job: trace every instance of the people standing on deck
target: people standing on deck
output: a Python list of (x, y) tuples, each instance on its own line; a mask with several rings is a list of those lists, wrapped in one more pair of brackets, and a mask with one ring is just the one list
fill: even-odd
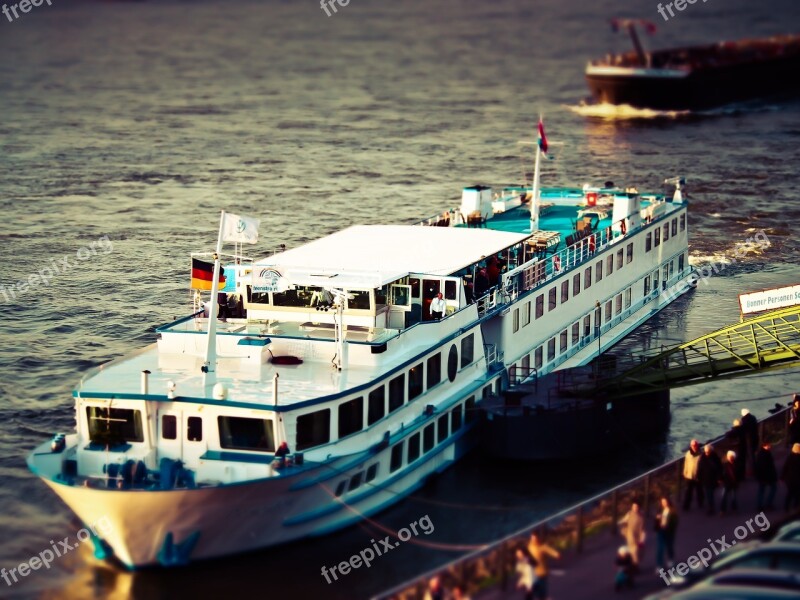
[(643, 547), (645, 539), (645, 530), (644, 519), (640, 511), (639, 503), (634, 500), (629, 511), (619, 522), (621, 528), (621, 532), (626, 541), (629, 554), (634, 570), (638, 570), (640, 562), (640, 551)]
[(560, 559), (561, 555), (558, 551), (545, 544), (540, 541), (536, 533), (532, 533), (530, 539), (528, 546), (528, 550), (535, 563), (534, 573), (535, 577), (533, 588), (533, 598), (540, 600), (546, 600), (548, 597), (548, 581), (549, 569), (547, 564), (549, 557)]
[(432, 300), (430, 306), (430, 312), (432, 316), (435, 320), (441, 320), (444, 316), (446, 309), (446, 303), (444, 299), (442, 293), (438, 293)]
[[(777, 471), (771, 449), (771, 443), (764, 441), (756, 454), (754, 464), (754, 476), (758, 483), (757, 502), (757, 511), (770, 510), (774, 508), (774, 500), (776, 491), (777, 479)], [(766, 499), (764, 496), (766, 492)]]
[(738, 509), (737, 496), (736, 496), (740, 480), (741, 467), (739, 465), (743, 462), (742, 458), (737, 457), (737, 453), (731, 450), (727, 452), (725, 461), (723, 465), (722, 477), (723, 485), (723, 492), (720, 509), (723, 515), (727, 512), (728, 506), (728, 501), (731, 500), (731, 508), (734, 512)]
[(719, 457), (711, 444), (706, 444), (698, 465), (698, 478), (703, 489), (704, 496), (707, 507), (707, 515), (713, 515), (715, 511), (714, 492), (721, 478), (722, 466)]
[(800, 394), (794, 394), (793, 397), (792, 407), (789, 412), (789, 438), (788, 443), (789, 447), (796, 443), (800, 443)]
[(515, 570), (519, 577), (516, 588), (524, 591), (525, 595), (525, 600), (533, 600), (533, 587), (535, 579), (534, 567), (532, 566), (528, 557), (522, 549), (517, 549), (516, 554), (516, 561)]
[[(675, 555), (674, 546), (678, 523), (678, 517), (670, 499), (666, 497), (662, 497), (661, 502), (661, 511), (656, 515), (655, 526), (657, 540), (656, 563), (657, 571), (659, 568), (664, 569), (673, 564)], [(670, 562), (668, 566), (664, 560), (666, 554)]]
[(785, 462), (782, 470), (781, 477), (787, 487), (784, 509), (787, 511), (800, 508), (800, 443), (794, 443), (790, 453)]
[[(741, 410), (741, 426), (748, 446), (747, 451), (747, 455), (749, 458), (752, 466), (754, 463), (756, 453), (759, 448), (759, 440), (758, 421), (750, 412), (746, 407)], [(745, 461), (745, 454), (740, 454), (739, 458), (741, 459), (743, 468)]]
[(698, 477), (698, 470), (700, 459), (702, 454), (698, 440), (692, 439), (684, 459), (683, 476), (686, 489), (683, 505), (683, 510), (686, 511), (690, 510), (693, 495), (697, 496), (697, 506), (701, 509), (703, 508), (704, 500), (703, 490)]

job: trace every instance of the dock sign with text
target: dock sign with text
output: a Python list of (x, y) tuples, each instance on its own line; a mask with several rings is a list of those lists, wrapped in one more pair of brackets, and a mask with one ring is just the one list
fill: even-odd
[(786, 287), (770, 289), (752, 293), (739, 295), (739, 300), (742, 314), (747, 314), (771, 310), (793, 306), (800, 304), (800, 285), (795, 285)]

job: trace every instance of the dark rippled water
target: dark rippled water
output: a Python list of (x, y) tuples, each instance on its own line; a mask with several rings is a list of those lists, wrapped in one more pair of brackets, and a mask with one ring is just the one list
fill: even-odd
[[(72, 390), (84, 370), (152, 341), (155, 326), (187, 311), (188, 253), (212, 248), (220, 208), (262, 218), (260, 254), (283, 242), (291, 246), (352, 223), (403, 223), (457, 204), (460, 186), (478, 181), (498, 185), (519, 181), (531, 160), (521, 160), (518, 140), (532, 137), (537, 114), (543, 111), (556, 157), (542, 172), (546, 185), (612, 180), (645, 188), (657, 187), (665, 176), (684, 174), (691, 182), (692, 261), (725, 265), (721, 272), (646, 326), (626, 346), (651, 347), (683, 340), (738, 319), (736, 293), (798, 281), (797, 195), (800, 154), (800, 103), (764, 101), (704, 114), (642, 119), (589, 119), (575, 111), (586, 92), (581, 73), (587, 59), (627, 45), (604, 26), (610, 16), (633, 15), (660, 20), (652, 0), (567, 1), (355, 0), (328, 19), (315, 0), (116, 3), (54, 0), (10, 23), (0, 15), (0, 281), (8, 298), (0, 294), (0, 567), (12, 568), (80, 527), (66, 509), (24, 466), (24, 453), (53, 433), (73, 428)], [(424, 544), (473, 544), (491, 539), (675, 452), (691, 436), (709, 437), (730, 421), (744, 403), (758, 413), (799, 385), (795, 371), (682, 390), (673, 395), (673, 427), (666, 442), (632, 446), (621, 456), (569, 467), (576, 475), (565, 480), (554, 467), (495, 464), (472, 456), (413, 497), (375, 519), (393, 531), (429, 513), (436, 531), (328, 587), (319, 574), (322, 565), (334, 565), (364, 547), (380, 531), (371, 523), (315, 541), (176, 571), (129, 574), (97, 562), (82, 547), (11, 588), (0, 580), (0, 597), (63, 598), (211, 598), (249, 594), (358, 599), (455, 555)], [(681, 44), (798, 31), (800, 18), (796, 0), (709, 0), (660, 25), (660, 44)], [(757, 231), (765, 231), (771, 246), (730, 265), (733, 250)], [(23, 291), (12, 286), (54, 263), (60, 273)]]

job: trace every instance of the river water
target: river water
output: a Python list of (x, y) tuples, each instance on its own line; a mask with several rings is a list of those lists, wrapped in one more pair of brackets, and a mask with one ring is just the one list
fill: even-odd
[[(533, 138), (536, 118), (542, 112), (554, 150), (541, 175), (545, 185), (614, 182), (656, 189), (665, 177), (681, 174), (689, 179), (692, 263), (717, 265), (717, 273), (640, 330), (625, 346), (650, 348), (681, 341), (738, 320), (737, 293), (798, 282), (797, 166), (800, 162), (800, 102), (764, 101), (703, 114), (599, 117), (579, 106), (587, 91), (581, 74), (587, 60), (628, 44), (606, 26), (608, 17), (633, 14), (655, 20), (660, 32), (648, 43), (666, 46), (796, 31), (800, 22), (797, 0), (715, 0), (694, 4), (665, 23), (651, 0), (564, 1), (354, 0), (328, 18), (315, 0), (98, 2), (52, 0), (10, 22), (0, 15), (0, 255), (0, 336), (0, 567), (11, 568), (81, 528), (72, 515), (25, 467), (24, 456), (33, 445), (73, 426), (72, 391), (84, 370), (153, 341), (156, 326), (188, 312), (188, 253), (212, 249), (220, 208), (262, 218), (259, 255), (284, 242), (290, 247), (353, 223), (406, 223), (456, 205), (462, 185), (478, 182), (502, 186), (530, 175), (531, 157), (517, 141)], [(1, 598), (211, 598), (258, 593), (307, 598), (361, 598), (458, 555), (458, 549), (491, 540), (677, 453), (690, 436), (714, 437), (745, 405), (759, 415), (800, 385), (796, 372), (787, 371), (675, 391), (671, 431), (664, 440), (630, 446), (619, 455), (557, 466), (501, 464), (473, 455), (410, 498), (362, 525), (317, 540), (178, 570), (127, 573), (95, 560), (84, 545), (10, 587), (0, 580)], [(319, 570), (347, 559), (384, 530), (395, 531), (427, 514), (436, 529), (339, 581), (327, 585)], [(731, 263), (736, 248), (761, 231), (770, 243)], [(54, 274), (23, 289), (15, 284), (46, 268)]]

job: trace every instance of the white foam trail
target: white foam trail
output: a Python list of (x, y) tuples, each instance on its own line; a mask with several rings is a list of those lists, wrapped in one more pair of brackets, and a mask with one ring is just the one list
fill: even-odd
[(651, 109), (638, 108), (628, 105), (617, 105), (608, 103), (592, 104), (588, 104), (583, 102), (577, 106), (563, 105), (565, 108), (582, 116), (614, 120), (637, 119), (674, 118), (690, 114), (690, 111), (662, 111)]

